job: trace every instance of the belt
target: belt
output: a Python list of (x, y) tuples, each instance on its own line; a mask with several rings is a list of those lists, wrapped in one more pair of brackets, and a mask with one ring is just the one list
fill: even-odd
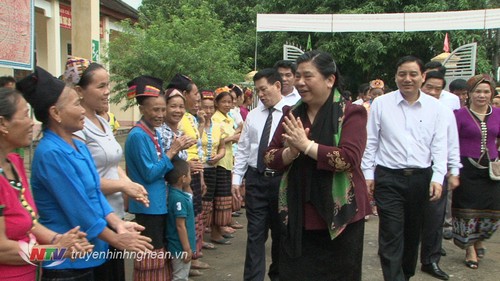
[(283, 174), (283, 172), (275, 171), (277, 170), (268, 169), (266, 168), (262, 173), (257, 170), (259, 169), (249, 166), (248, 165), (248, 170), (249, 170), (253, 172), (264, 176), (265, 177), (271, 177), (282, 176)]
[(406, 176), (410, 176), (420, 174), (427, 172), (431, 169), (430, 167), (426, 168), (413, 168), (393, 169), (389, 168), (379, 165), (377, 165), (377, 168), (389, 173), (399, 175)]

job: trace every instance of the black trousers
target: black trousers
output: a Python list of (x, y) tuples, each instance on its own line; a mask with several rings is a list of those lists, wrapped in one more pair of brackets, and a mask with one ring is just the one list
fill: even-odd
[(266, 267), (265, 254), (265, 244), (267, 240), (269, 230), (271, 230), (272, 245), (271, 246), (271, 255), (272, 261), (268, 275), (272, 279), (278, 276), (279, 258), (279, 253), (280, 221), (278, 211), (278, 193), (281, 176), (277, 176), (267, 177), (259, 173), (256, 169), (249, 167), (246, 176), (246, 191), (245, 198), (246, 214), (248, 222), (247, 231), (247, 242), (244, 272), (244, 280), (261, 281), (265, 279)]
[(441, 256), (440, 252), (442, 245), (443, 227), (446, 211), (448, 190), (447, 187), (447, 180), (445, 180), (443, 184), (443, 191), (440, 199), (436, 201), (429, 201), (425, 202), (423, 214), (424, 215), (422, 228), (420, 254), (420, 261), (422, 264), (439, 263)]
[(422, 223), (422, 213), (424, 204), (429, 198), (429, 189), (432, 172), (431, 168), (421, 169), (403, 169), (393, 170), (378, 165), (375, 171), (375, 187), (374, 196), (378, 208), (379, 218), (379, 248), (378, 252), (380, 259), (383, 273), (385, 281), (405, 281), (415, 274), (415, 269), (418, 257), (418, 248)]

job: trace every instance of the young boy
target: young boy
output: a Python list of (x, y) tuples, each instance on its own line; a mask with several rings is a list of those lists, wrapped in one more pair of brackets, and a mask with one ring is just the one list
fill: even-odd
[(191, 259), (193, 255), (193, 249), (196, 249), (194, 214), (192, 195), (190, 187), (191, 177), (189, 164), (185, 160), (178, 159), (172, 162), (173, 168), (170, 172), (166, 174), (165, 178), (168, 183), (168, 188), (169, 192), (168, 199), (168, 206), (167, 227), (166, 232), (168, 244), (168, 250), (172, 255), (173, 280), (188, 280), (189, 271), (191, 266)]

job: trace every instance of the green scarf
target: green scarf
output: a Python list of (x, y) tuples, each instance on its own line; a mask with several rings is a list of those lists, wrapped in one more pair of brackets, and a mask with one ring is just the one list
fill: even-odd
[[(352, 181), (350, 172), (336, 172), (320, 171), (315, 169), (317, 161), (301, 154), (288, 168), (284, 174), (280, 183), (278, 209), (282, 222), (284, 237), (282, 245), (291, 257), (301, 256), (302, 218), (304, 199), (314, 205), (327, 225), (332, 240), (343, 232), (346, 226), (355, 215), (357, 209)], [(345, 103), (339, 91), (336, 88), (332, 95), (322, 107), (315, 119), (315, 123), (311, 127), (311, 138), (317, 142), (326, 145), (337, 146), (340, 141), (342, 128), (343, 110)], [(307, 105), (300, 101), (291, 109), (296, 117), (306, 118)], [(328, 192), (328, 184), (330, 184), (330, 192)]]

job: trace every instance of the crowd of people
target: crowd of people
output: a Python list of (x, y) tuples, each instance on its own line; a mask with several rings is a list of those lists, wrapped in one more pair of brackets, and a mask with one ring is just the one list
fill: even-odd
[[(402, 57), (396, 64), (396, 90), (391, 90), (380, 78), (360, 85), (358, 98), (354, 100), (345, 89), (338, 65), (329, 53), (310, 50), (295, 61), (278, 61), (273, 67), (260, 70), (253, 77), (254, 89), (241, 87), (234, 83), (214, 89), (200, 89), (191, 77), (178, 73), (167, 82), (157, 77), (142, 75), (129, 81), (127, 98), (136, 101), (142, 117), (130, 130), (123, 150), (114, 135), (120, 124), (109, 111), (110, 75), (103, 66), (84, 58), (70, 57), (61, 81), (40, 67), (19, 82), (3, 78), (0, 90), (0, 266), (3, 280), (125, 280), (124, 253), (144, 253), (133, 262), (133, 280), (182, 280), (201, 275), (210, 265), (202, 261), (204, 251), (228, 246), (240, 228), (246, 227), (247, 237), (243, 280), (280, 280), (361, 280), (365, 224), (371, 214), (379, 217), (378, 252), (384, 280), (407, 281), (415, 274), (420, 249), (421, 270), (439, 279), (448, 280), (449, 276), (438, 264), (445, 254), (441, 239), (451, 239), (464, 251), (464, 265), (476, 270), (487, 252), (484, 241), (491, 237), (500, 224), (500, 183), (495, 176), (493, 167), (498, 158), (497, 139), (500, 135), (500, 98), (496, 97), (495, 81), (485, 74), (452, 81), (446, 91), (445, 67), (435, 62), (425, 63), (413, 56)], [(18, 241), (68, 250), (55, 266), (46, 260), (33, 267), (19, 255)], [(28, 102), (42, 125), (43, 136), (37, 145), (31, 167), (31, 180), (27, 180), (23, 158), (14, 150), (28, 146), (34, 137)], [(271, 232), (271, 264), (266, 270), (266, 242)], [(246, 210), (247, 226), (237, 223), (243, 205)], [(134, 222), (124, 220), (126, 212), (134, 215)], [(126, 170), (118, 165), (124, 156)], [(107, 254), (88, 258), (94, 252)]]

